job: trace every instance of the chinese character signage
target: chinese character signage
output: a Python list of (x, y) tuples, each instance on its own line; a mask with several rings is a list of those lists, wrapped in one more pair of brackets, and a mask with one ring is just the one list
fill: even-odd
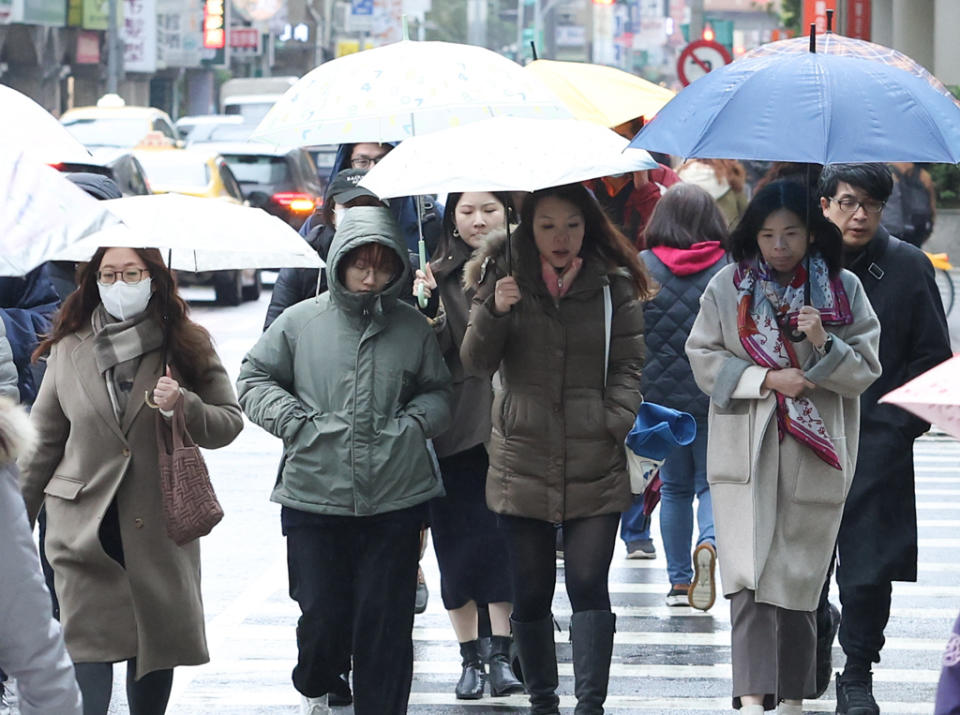
[(822, 33), (827, 31), (827, 10), (837, 11), (837, 0), (804, 0), (803, 25), (801, 33), (803, 36), (809, 34), (809, 25), (812, 23), (816, 25), (816, 33)]
[(847, 16), (847, 36), (853, 38), (870, 41), (871, 35), (871, 4), (869, 0), (848, 0), (847, 8), (846, 12)]
[(123, 0), (123, 18), (120, 27), (120, 32), (124, 45), (123, 67), (126, 72), (154, 73), (157, 68), (157, 17), (155, 0)]

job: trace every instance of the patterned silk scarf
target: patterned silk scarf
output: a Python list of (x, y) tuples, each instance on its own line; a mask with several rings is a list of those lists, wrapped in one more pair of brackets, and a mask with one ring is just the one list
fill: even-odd
[[(850, 325), (854, 319), (840, 277), (830, 278), (826, 261), (817, 253), (812, 253), (808, 258), (809, 272), (802, 262), (796, 269), (793, 279), (780, 291), (773, 271), (761, 257), (739, 263), (734, 273), (734, 282), (738, 292), (738, 328), (741, 344), (758, 365), (772, 369), (801, 368), (791, 341), (785, 340), (780, 324), (788, 324), (795, 328), (800, 309), (804, 306), (806, 284), (809, 279), (810, 304), (819, 309), (823, 326)], [(807, 397), (790, 398), (776, 392), (778, 429), (780, 441), (788, 433), (814, 451), (818, 457), (838, 470), (842, 468), (835, 448), (816, 407)]]

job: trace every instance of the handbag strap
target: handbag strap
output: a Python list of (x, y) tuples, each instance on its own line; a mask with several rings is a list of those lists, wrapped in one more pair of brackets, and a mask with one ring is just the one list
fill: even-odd
[(610, 286), (607, 284), (603, 286), (604, 316), (605, 342), (604, 365), (604, 386), (606, 386), (609, 361), (612, 325), (612, 302)]
[(173, 444), (174, 450), (180, 450), (185, 447), (193, 447), (194, 443), (188, 432), (186, 427), (183, 403), (185, 399), (181, 396), (175, 404), (171, 421)]

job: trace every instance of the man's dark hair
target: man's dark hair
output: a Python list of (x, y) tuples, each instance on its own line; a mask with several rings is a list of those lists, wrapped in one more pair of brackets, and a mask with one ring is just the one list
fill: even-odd
[(769, 184), (754, 195), (738, 225), (730, 235), (729, 249), (735, 261), (750, 260), (760, 253), (757, 237), (768, 216), (781, 209), (789, 210), (807, 224), (806, 228), (813, 237), (813, 245), (825, 259), (830, 276), (836, 276), (843, 267), (842, 236), (840, 229), (832, 222), (825, 218), (819, 205), (815, 204), (812, 195), (802, 184), (787, 180), (781, 180)]
[(831, 198), (835, 196), (839, 183), (843, 182), (864, 191), (873, 199), (883, 202), (887, 201), (893, 189), (893, 180), (891, 172), (885, 163), (850, 163), (848, 164), (831, 164), (824, 167), (819, 180), (818, 192), (821, 197)]

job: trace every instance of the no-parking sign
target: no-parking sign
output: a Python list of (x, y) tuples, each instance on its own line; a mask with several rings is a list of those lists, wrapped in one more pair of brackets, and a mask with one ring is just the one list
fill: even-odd
[(688, 85), (717, 67), (730, 63), (733, 59), (725, 46), (717, 42), (709, 40), (699, 40), (689, 43), (680, 54), (677, 67), (678, 77), (684, 86)]

